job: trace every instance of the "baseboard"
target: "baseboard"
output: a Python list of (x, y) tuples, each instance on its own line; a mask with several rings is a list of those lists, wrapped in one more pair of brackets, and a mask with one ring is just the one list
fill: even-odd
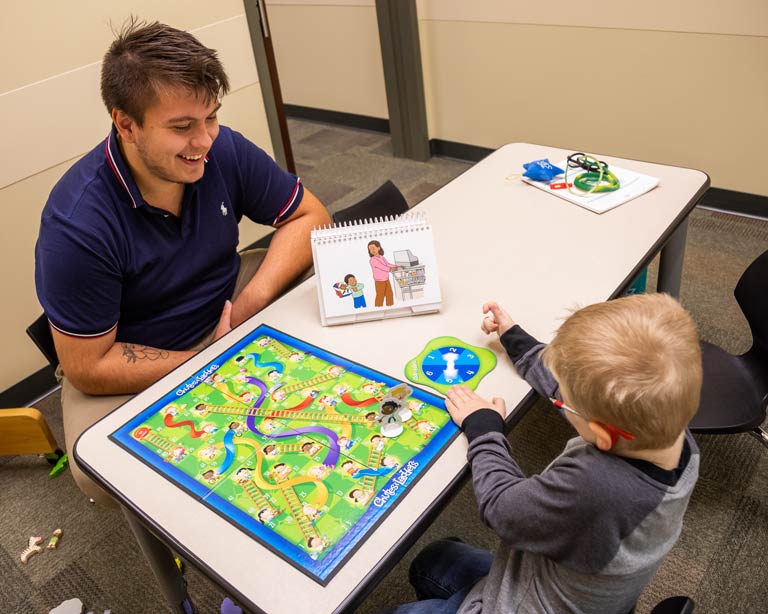
[(339, 125), (346, 127), (389, 133), (390, 131), (388, 119), (350, 113), (315, 108), (289, 104), (285, 104), (284, 107), (285, 112), (288, 117)]
[(432, 155), (444, 157), (449, 157), (472, 162), (478, 162), (492, 153), (494, 149), (485, 147), (438, 139), (430, 139), (430, 148)]
[(763, 219), (768, 219), (768, 196), (763, 196), (717, 188), (709, 188), (699, 201), (698, 206), (711, 209), (755, 217)]
[(31, 406), (40, 399), (46, 396), (58, 388), (59, 384), (55, 376), (55, 370), (52, 366), (49, 365), (28, 376), (24, 379), (0, 393), (0, 408), (12, 408), (27, 407)]

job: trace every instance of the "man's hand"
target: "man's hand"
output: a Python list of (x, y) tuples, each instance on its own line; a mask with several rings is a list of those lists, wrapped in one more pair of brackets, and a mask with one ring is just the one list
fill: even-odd
[(226, 300), (224, 306), (221, 316), (214, 334), (213, 342), (217, 340), (232, 330), (231, 320), (232, 304), (229, 300)]
[(487, 334), (497, 332), (500, 337), (516, 324), (508, 313), (504, 310), (494, 301), (483, 304), (483, 313), (487, 314), (481, 324), (481, 329)]
[(504, 400), (498, 397), (494, 397), (490, 403), (481, 397), (464, 385), (460, 385), (449, 389), (447, 393), (446, 407), (453, 421), (460, 427), (468, 416), (481, 409), (491, 409), (500, 414), (502, 418), (506, 418), (506, 406)]

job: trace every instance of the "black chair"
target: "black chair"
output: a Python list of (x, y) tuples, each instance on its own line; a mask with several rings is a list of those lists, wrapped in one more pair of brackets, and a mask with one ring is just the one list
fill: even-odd
[(337, 224), (347, 222), (351, 222), (380, 217), (400, 215), (410, 209), (401, 191), (389, 179), (386, 182), (369, 195), (357, 203), (337, 212), (332, 215), (333, 222)]
[(720, 434), (748, 432), (768, 447), (768, 433), (761, 428), (768, 408), (768, 250), (752, 262), (742, 275), (735, 288), (734, 295), (749, 325), (753, 339), (752, 347), (744, 354), (735, 356), (712, 344), (702, 341), (703, 365), (703, 381), (700, 406), (689, 427), (695, 433)]
[(695, 604), (690, 598), (683, 596), (673, 596), (665, 599), (654, 607), (650, 614), (693, 614)]
[(58, 366), (59, 362), (48, 320), (43, 312), (25, 331), (32, 340), (54, 369)]
[[(388, 179), (386, 182), (369, 195), (358, 202), (342, 210), (332, 214), (333, 223), (351, 222), (371, 218), (398, 215), (408, 210), (408, 205), (401, 191)], [(244, 249), (268, 248), (275, 233), (271, 232), (248, 246)]]

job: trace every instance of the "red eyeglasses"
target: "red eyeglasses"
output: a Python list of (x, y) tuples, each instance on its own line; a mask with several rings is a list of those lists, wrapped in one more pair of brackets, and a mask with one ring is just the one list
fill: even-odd
[[(620, 437), (630, 441), (635, 439), (634, 435), (628, 432), (606, 423), (595, 421), (608, 432), (611, 438), (611, 445), (614, 446)], [(550, 397), (550, 402), (558, 408), (578, 416), (587, 422), (591, 421), (582, 415), (561, 401)]]

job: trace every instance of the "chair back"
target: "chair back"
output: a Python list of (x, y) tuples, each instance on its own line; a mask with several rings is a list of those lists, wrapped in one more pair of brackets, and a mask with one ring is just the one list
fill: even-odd
[(753, 374), (760, 382), (763, 395), (768, 391), (768, 249), (752, 262), (744, 272), (738, 282), (734, 291), (734, 295), (749, 325), (753, 338), (752, 348), (743, 356)]
[(27, 334), (46, 358), (51, 366), (55, 368), (58, 366), (59, 362), (48, 320), (43, 312), (26, 330)]
[(388, 180), (374, 192), (357, 203), (337, 212), (332, 215), (333, 222), (337, 224), (345, 222), (359, 221), (376, 217), (395, 216), (406, 212), (409, 208), (406, 200), (395, 184)]

